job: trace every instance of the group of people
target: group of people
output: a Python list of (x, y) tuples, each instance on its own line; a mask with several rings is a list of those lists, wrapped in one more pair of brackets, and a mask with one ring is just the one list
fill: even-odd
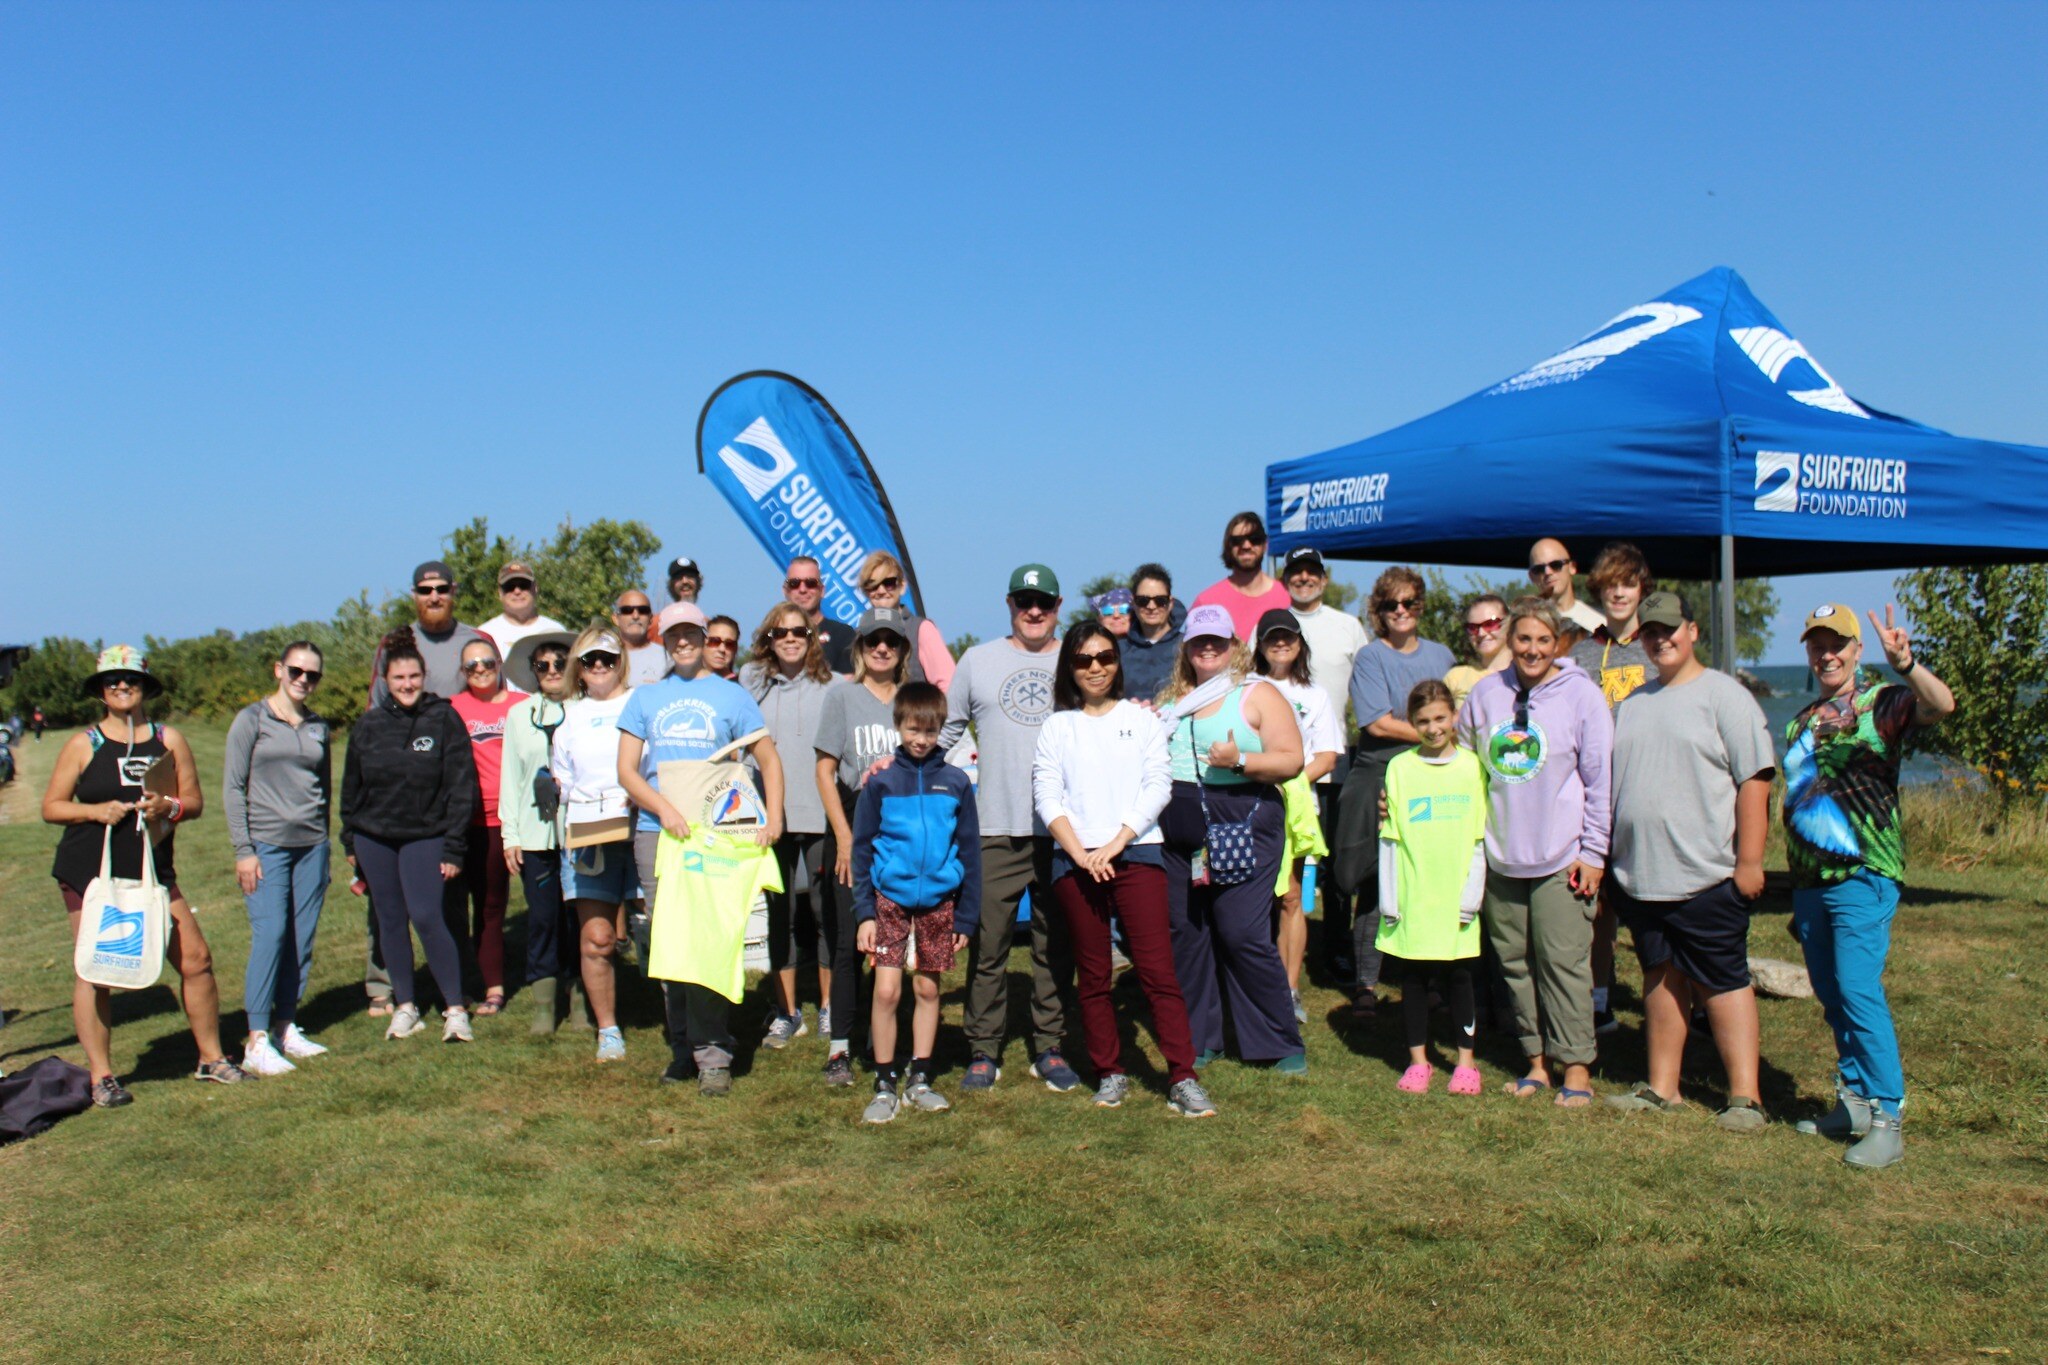
[[(1586, 1106), (1612, 979), (1613, 923), (1627, 924), (1642, 966), (1649, 1075), (1612, 1105), (1673, 1112), (1687, 1031), (1704, 1016), (1728, 1072), (1723, 1128), (1761, 1126), (1757, 1020), (1745, 949), (1779, 762), (1755, 698), (1701, 661), (1692, 604), (1656, 585), (1634, 546), (1607, 545), (1588, 575), (1596, 606), (1575, 598), (1576, 562), (1553, 538), (1531, 547), (1529, 595), (1468, 602), (1464, 659), (1421, 635), (1428, 586), (1407, 567), (1380, 574), (1361, 619), (1325, 603), (1329, 571), (1317, 550), (1297, 547), (1271, 575), (1262, 520), (1246, 511), (1225, 526), (1222, 578), (1183, 606), (1164, 567), (1147, 562), (1062, 635), (1060, 580), (1046, 564), (1021, 565), (1006, 583), (1007, 634), (952, 657), (937, 627), (905, 605), (905, 567), (885, 551), (868, 556), (856, 579), (868, 607), (856, 623), (827, 619), (818, 561), (792, 560), (778, 601), (752, 631), (701, 608), (702, 571), (676, 559), (660, 613), (638, 589), (619, 594), (610, 618), (573, 631), (538, 613), (535, 574), (515, 561), (498, 573), (501, 612), (477, 628), (456, 622), (454, 573), (434, 560), (413, 573), (414, 621), (378, 649), (369, 707), (350, 736), (339, 795), (340, 836), (370, 918), (364, 988), (392, 1040), (427, 1027), (412, 938), (423, 951), (448, 1042), (473, 1040), (472, 1018), (506, 1008), (505, 908), (516, 876), (527, 901), (525, 980), (537, 1033), (594, 1027), (598, 1061), (623, 1058), (618, 963), (692, 910), (678, 880), (707, 875), (678, 851), (705, 831), (764, 853), (731, 883), (768, 899), (768, 1050), (805, 1035), (803, 968), (814, 967), (827, 1085), (850, 1086), (863, 1053), (875, 1077), (867, 1121), (949, 1106), (935, 1087), (941, 975), (965, 957), (963, 1092), (996, 1086), (1007, 1050), (1009, 960), (1028, 896), (1030, 1073), (1055, 1092), (1082, 1084), (1064, 1053), (1073, 1008), (1100, 1106), (1132, 1095), (1110, 987), (1121, 957), (1142, 987), (1174, 1114), (1215, 1114), (1199, 1073), (1225, 1051), (1286, 1076), (1308, 1074), (1300, 982), (1319, 896), (1324, 967), (1370, 1020), (1384, 974), (1399, 979), (1409, 1056), (1400, 1091), (1431, 1090), (1430, 1004), (1449, 1007), (1452, 1095), (1474, 1096), (1481, 1001), (1510, 1020), (1527, 1062), (1506, 1093)], [(276, 660), (276, 690), (242, 710), (229, 730), (222, 795), (252, 930), (242, 1062), (224, 1056), (209, 951), (176, 885), (173, 832), (205, 803), (188, 745), (144, 708), (161, 687), (133, 648), (108, 649), (85, 685), (107, 716), (65, 745), (44, 801), (44, 819), (66, 826), (54, 871), (74, 921), (95, 866), (136, 877), (146, 850), (171, 898), (170, 950), (208, 1082), (282, 1073), (324, 1050), (295, 1023), (329, 875), (331, 733), (310, 703), (324, 664), (316, 646), (298, 641)], [(1798, 933), (1840, 1055), (1837, 1107), (1811, 1128), (1855, 1140), (1846, 1159), (1867, 1166), (1897, 1161), (1904, 1082), (1881, 979), (1899, 884), (1898, 770), (1904, 738), (1955, 705), (1888, 614), (1869, 628), (1900, 684), (1861, 669), (1865, 629), (1838, 604), (1815, 608), (1801, 635), (1821, 693), (1788, 727), (1785, 808)], [(727, 1093), (737, 1046), (722, 972), (664, 981), (670, 1080)], [(737, 759), (749, 774), (730, 822), (677, 794), (663, 765)], [(73, 1006), (100, 1105), (129, 1101), (108, 1060), (108, 992), (80, 981)], [(143, 782), (156, 762), (173, 764), (175, 783)], [(909, 1046), (897, 1023), (908, 973)]]

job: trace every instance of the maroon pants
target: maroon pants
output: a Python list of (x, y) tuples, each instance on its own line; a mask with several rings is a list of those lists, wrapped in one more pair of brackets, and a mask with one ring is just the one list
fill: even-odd
[(462, 876), (450, 888), (454, 907), (450, 926), (459, 939), (468, 937), (485, 991), (504, 989), (504, 928), (511, 876), (504, 859), (501, 826), (474, 826), (470, 827)]
[(1125, 945), (1151, 1008), (1155, 1036), (1169, 1067), (1169, 1085), (1194, 1077), (1195, 1052), (1172, 951), (1166, 877), (1161, 867), (1119, 861), (1112, 880), (1100, 883), (1078, 868), (1055, 881), (1054, 892), (1069, 924), (1082, 1026), (1090, 1062), (1097, 1076), (1124, 1072), (1112, 999), (1111, 919), (1123, 924)]

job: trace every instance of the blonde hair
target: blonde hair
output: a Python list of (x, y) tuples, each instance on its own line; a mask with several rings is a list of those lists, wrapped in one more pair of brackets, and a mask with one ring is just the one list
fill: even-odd
[(1534, 595), (1524, 595), (1509, 606), (1504, 633), (1511, 637), (1517, 623), (1524, 619), (1535, 619), (1545, 624), (1555, 638), (1561, 639), (1565, 631), (1564, 620), (1561, 614), (1549, 599)]
[(878, 549), (872, 552), (864, 559), (856, 576), (856, 581), (864, 597), (868, 591), (866, 585), (870, 577), (877, 569), (886, 567), (894, 570), (898, 577), (907, 577), (906, 573), (899, 559), (887, 550)]
[[(1175, 702), (1198, 685), (1189, 656), (1190, 641), (1184, 640), (1181, 645), (1168, 681), (1155, 699), (1160, 704)], [(1237, 684), (1244, 683), (1252, 670), (1253, 659), (1251, 648), (1242, 640), (1233, 639), (1225, 670)]]
[[(851, 648), (852, 662), (852, 680), (858, 683), (865, 683), (871, 676), (866, 663), (865, 643), (868, 637), (856, 636)], [(894, 670), (894, 676), (885, 680), (898, 687), (907, 680), (910, 654), (915, 645), (906, 639), (903, 646), (899, 649)], [(901, 632), (890, 629), (888, 633), (903, 638)], [(882, 630), (878, 629), (873, 634), (881, 634)]]
[(585, 696), (582, 675), (582, 653), (608, 637), (619, 645), (620, 659), (615, 671), (618, 685), (612, 696), (622, 696), (631, 690), (629, 655), (621, 633), (608, 621), (593, 621), (582, 630), (571, 645), (566, 670), (566, 694), (570, 696)]

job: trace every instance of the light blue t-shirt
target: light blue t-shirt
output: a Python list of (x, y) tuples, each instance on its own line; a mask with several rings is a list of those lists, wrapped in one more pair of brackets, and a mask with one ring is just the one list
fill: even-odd
[[(705, 759), (739, 738), (765, 729), (764, 717), (754, 699), (737, 683), (706, 672), (691, 680), (670, 675), (655, 684), (634, 688), (618, 720), (618, 730), (643, 741), (640, 775), (651, 784), (657, 783), (660, 762), (681, 759)], [(660, 822), (644, 810), (638, 815), (637, 828), (642, 831), (659, 831)]]

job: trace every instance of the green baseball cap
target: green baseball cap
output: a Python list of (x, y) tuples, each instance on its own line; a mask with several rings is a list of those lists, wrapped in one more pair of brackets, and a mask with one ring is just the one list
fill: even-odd
[(1637, 615), (1638, 627), (1656, 624), (1674, 630), (1694, 619), (1690, 606), (1679, 594), (1667, 591), (1650, 593), (1642, 602)]
[(1053, 570), (1045, 565), (1032, 563), (1024, 565), (1013, 571), (1009, 581), (1008, 593), (1013, 594), (1030, 591), (1041, 592), (1057, 598), (1061, 595), (1058, 579)]

